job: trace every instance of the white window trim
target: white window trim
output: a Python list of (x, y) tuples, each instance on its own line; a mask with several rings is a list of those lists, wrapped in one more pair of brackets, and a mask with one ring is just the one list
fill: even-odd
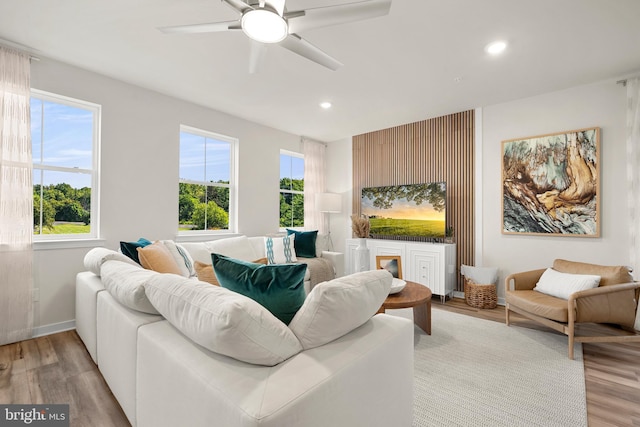
[[(32, 88), (30, 96), (45, 101), (53, 102), (73, 107), (86, 109), (91, 111), (93, 115), (93, 133), (91, 183), (91, 192), (90, 233), (76, 234), (43, 234), (33, 235), (35, 249), (51, 249), (59, 247), (87, 247), (100, 244), (100, 209), (99, 202), (100, 184), (101, 122), (101, 105)], [(33, 168), (43, 171), (48, 170), (81, 173), (87, 173), (87, 169), (76, 169), (53, 166), (37, 167)], [(45, 246), (39, 243), (47, 244)]]
[(196, 135), (229, 143), (230, 145), (230, 165), (229, 174), (230, 184), (212, 183), (204, 181), (186, 180), (179, 179), (179, 183), (188, 183), (209, 186), (213, 186), (225, 188), (229, 188), (229, 226), (227, 230), (199, 230), (177, 231), (177, 236), (186, 241), (185, 237), (190, 236), (223, 235), (231, 235), (237, 233), (238, 216), (238, 193), (237, 189), (238, 183), (238, 161), (239, 139), (214, 132), (204, 130), (185, 125), (180, 125), (180, 132), (190, 133)]
[[(291, 151), (284, 149), (280, 149), (280, 155), (285, 155), (298, 158), (304, 159), (304, 155), (302, 153)], [(280, 232), (284, 232), (288, 229), (300, 231), (304, 231), (304, 226), (300, 227), (292, 227), (294, 226), (281, 227), (280, 225), (279, 230)], [(285, 193), (292, 194), (300, 194), (304, 196), (304, 191), (279, 189), (279, 194)]]

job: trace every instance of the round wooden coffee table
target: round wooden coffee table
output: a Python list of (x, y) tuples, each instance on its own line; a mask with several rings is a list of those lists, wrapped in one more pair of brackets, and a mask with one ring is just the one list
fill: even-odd
[(401, 292), (389, 295), (385, 300), (378, 313), (385, 313), (385, 309), (413, 308), (414, 323), (431, 336), (431, 304), (432, 292), (428, 287), (418, 283), (410, 281), (406, 281), (406, 286)]

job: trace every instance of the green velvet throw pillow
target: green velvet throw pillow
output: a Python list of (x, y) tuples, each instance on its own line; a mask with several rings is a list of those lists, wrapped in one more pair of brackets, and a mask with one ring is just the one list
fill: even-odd
[(248, 297), (254, 300), (266, 308), (276, 317), (284, 323), (288, 325), (294, 316), (303, 304), (305, 299), (305, 292), (303, 283), (306, 270), (306, 264), (277, 264), (267, 265), (248, 262), (212, 253), (212, 264), (217, 278), (221, 286)]
[(297, 257), (312, 258), (316, 258), (316, 243), (318, 231), (308, 231), (304, 232), (290, 229), (287, 230), (288, 235), (295, 234), (294, 244), (294, 248)]
[(121, 241), (120, 244), (121, 252), (136, 262), (136, 263), (141, 264), (138, 255), (137, 248), (141, 247), (145, 247), (152, 244), (152, 242), (144, 238), (140, 238), (135, 242), (125, 242)]

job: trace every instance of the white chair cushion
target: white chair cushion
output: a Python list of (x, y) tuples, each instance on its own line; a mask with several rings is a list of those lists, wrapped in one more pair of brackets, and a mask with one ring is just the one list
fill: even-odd
[(106, 248), (98, 247), (90, 250), (84, 257), (84, 265), (86, 269), (99, 276), (100, 276), (100, 270), (103, 263), (109, 260), (117, 260), (136, 266), (137, 264), (132, 259), (121, 253)]
[(249, 298), (224, 288), (193, 280), (165, 274), (156, 276), (145, 284), (146, 292), (151, 303), (171, 324), (196, 343), (212, 351), (249, 363), (270, 366), (275, 365), (300, 352), (302, 348), (299, 341), (290, 329), (258, 303)]
[[(161, 274), (151, 270), (147, 270), (138, 265), (134, 265), (118, 260), (108, 260), (102, 264), (100, 272), (102, 277), (103, 284), (106, 289), (118, 302), (131, 309), (151, 314), (158, 314), (158, 312), (149, 301), (145, 293), (144, 283), (154, 277)], [(174, 277), (181, 277), (174, 275), (170, 275)]]
[(289, 326), (302, 345), (305, 350), (317, 347), (332, 341), (344, 335), (363, 324), (377, 313), (389, 293), (393, 277), (387, 270), (375, 270), (354, 274), (318, 284), (309, 294), (304, 303), (292, 320)]
[(533, 290), (552, 296), (563, 299), (568, 299), (570, 294), (583, 290), (595, 288), (599, 286), (601, 277), (596, 275), (588, 275), (564, 273), (548, 268), (542, 275)]

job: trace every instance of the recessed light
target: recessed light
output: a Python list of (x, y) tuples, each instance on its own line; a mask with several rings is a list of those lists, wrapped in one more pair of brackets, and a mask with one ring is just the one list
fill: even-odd
[(486, 52), (492, 55), (497, 55), (501, 53), (506, 49), (507, 45), (507, 43), (503, 41), (494, 41), (486, 46), (485, 48)]
[(321, 102), (320, 104), (321, 108), (326, 109), (327, 109), (331, 108), (332, 104), (330, 102), (324, 101), (326, 102)]

